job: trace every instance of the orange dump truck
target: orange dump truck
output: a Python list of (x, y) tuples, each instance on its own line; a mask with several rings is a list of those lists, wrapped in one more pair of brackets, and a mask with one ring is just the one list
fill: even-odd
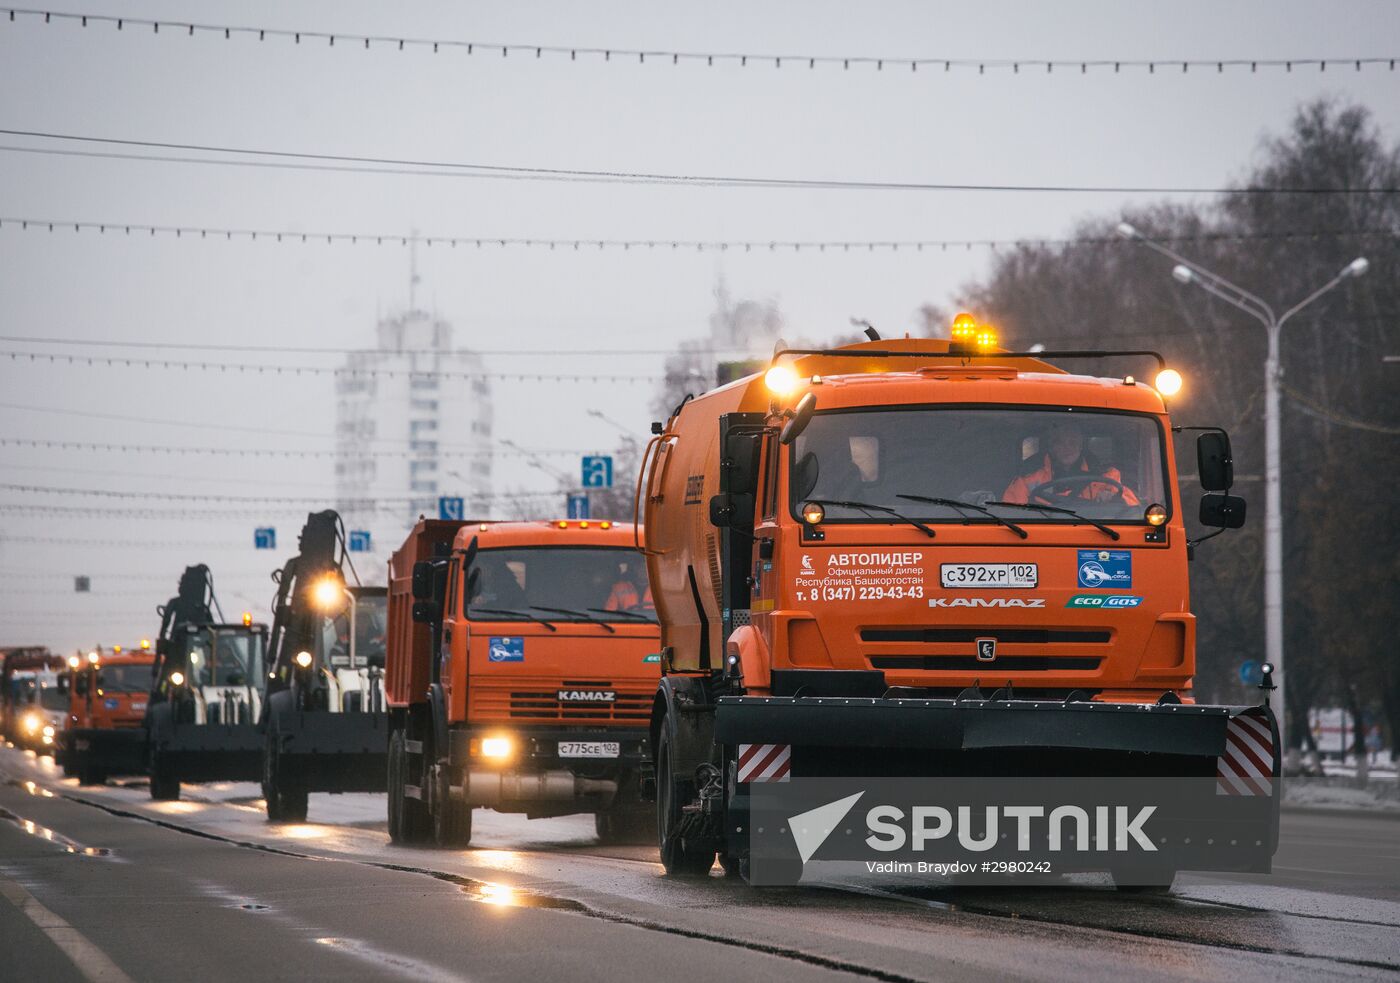
[(62, 734), (60, 761), (66, 774), (76, 775), (82, 784), (102, 784), (110, 774), (144, 774), (146, 751), (143, 725), (151, 686), (155, 655), (148, 642), (134, 649), (97, 650), (69, 657), (69, 720)]
[(651, 829), (651, 812), (639, 803), (639, 771), (650, 758), (647, 728), (658, 677), (658, 631), (633, 526), (602, 521), (462, 522), (424, 519), (391, 559), (385, 685), (389, 713), (388, 822), (395, 843), (434, 839), (446, 847), (470, 842), (472, 808), (485, 807), (537, 817), (593, 812), (600, 837), (613, 840)]
[[(669, 873), (706, 872), (718, 856), (728, 870), (745, 871), (747, 798), (758, 783), (807, 777), (902, 776), (1201, 776), (1254, 792), (1278, 773), (1277, 727), (1268, 706), (1201, 706), (1192, 700), (1196, 624), (1189, 605), (1187, 536), (1171, 426), (1162, 392), (1133, 378), (1070, 375), (1055, 362), (1157, 358), (1160, 390), (1173, 393), (1182, 380), (1152, 352), (1007, 353), (962, 331), (960, 340), (906, 339), (779, 353), (768, 370), (689, 400), (654, 433), (639, 486), (650, 578), (661, 628), (663, 674), (651, 726), (662, 859)], [(1243, 523), (1244, 501), (1228, 494), (1233, 473), (1227, 436), (1213, 428), (1198, 435), (1198, 471), (1204, 489), (1200, 522), (1223, 529)], [(1265, 865), (1273, 850), (1275, 828), (1259, 830)], [(1250, 736), (1248, 757), (1234, 753), (1238, 728)], [(1170, 884), (1170, 869), (1151, 875)]]

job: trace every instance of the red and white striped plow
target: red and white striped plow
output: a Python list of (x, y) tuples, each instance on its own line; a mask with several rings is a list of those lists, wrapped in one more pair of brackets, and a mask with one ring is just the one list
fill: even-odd
[(1231, 718), (1228, 722), (1225, 751), (1217, 760), (1217, 795), (1271, 796), (1274, 773), (1275, 749), (1270, 725), (1265, 717), (1245, 713)]
[(774, 744), (739, 744), (738, 749), (737, 774), (737, 782), (785, 782), (790, 779), (791, 759), (791, 746)]

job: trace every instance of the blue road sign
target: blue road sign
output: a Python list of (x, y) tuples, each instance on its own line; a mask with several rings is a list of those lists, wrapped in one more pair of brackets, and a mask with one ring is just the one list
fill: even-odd
[(590, 500), (587, 494), (571, 495), (567, 496), (567, 518), (585, 520), (590, 518)]
[(1247, 660), (1241, 664), (1239, 674), (1241, 682), (1246, 685), (1258, 686), (1262, 681), (1261, 663), (1255, 660)]
[(259, 527), (255, 529), (254, 537), (256, 549), (276, 549), (276, 530), (272, 527)]
[(438, 501), (439, 507), (439, 518), (443, 520), (462, 520), (464, 516), (464, 497), (440, 497)]
[(348, 535), (348, 549), (352, 552), (367, 552), (371, 550), (371, 532), (363, 530), (351, 530)]
[(611, 488), (613, 484), (613, 462), (611, 456), (601, 455), (594, 456), (583, 456), (582, 461), (582, 479), (581, 483), (584, 488)]

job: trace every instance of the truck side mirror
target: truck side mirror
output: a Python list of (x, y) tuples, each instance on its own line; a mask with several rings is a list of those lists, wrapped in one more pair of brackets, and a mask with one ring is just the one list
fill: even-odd
[(419, 561), (414, 564), (412, 572), (412, 595), (416, 601), (432, 600), (433, 594), (434, 572), (432, 561)]
[(1198, 474), (1202, 487), (1208, 491), (1228, 491), (1233, 483), (1233, 460), (1230, 442), (1227, 434), (1222, 431), (1208, 431), (1199, 435), (1197, 442)]
[(734, 511), (733, 495), (727, 493), (720, 493), (711, 497), (709, 504), (709, 518), (712, 525), (721, 528), (727, 528), (731, 523)]
[(1246, 502), (1243, 498), (1226, 494), (1208, 494), (1201, 498), (1198, 518), (1201, 525), (1224, 529), (1236, 529), (1243, 526), (1246, 518)]
[(779, 439), (781, 444), (788, 445), (797, 439), (809, 424), (816, 408), (816, 398), (814, 394), (809, 392), (800, 399), (791, 417), (784, 425), (780, 433)]
[(439, 621), (441, 613), (441, 605), (432, 600), (416, 600), (412, 609), (412, 616), (415, 623), (431, 624)]

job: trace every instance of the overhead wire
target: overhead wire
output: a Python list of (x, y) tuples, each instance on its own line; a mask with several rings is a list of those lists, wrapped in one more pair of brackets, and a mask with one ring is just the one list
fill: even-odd
[[(0, 135), (34, 139), (225, 155), (195, 158), (147, 155), (139, 159), (187, 163), (242, 166), (280, 166), (311, 170), (392, 173), (384, 167), (408, 174), (541, 181), (581, 181), (619, 184), (805, 190), (912, 192), (970, 192), (1192, 195), (1215, 194), (1334, 196), (1393, 194), (1400, 191), (1398, 187), (1347, 187), (1301, 186), (1296, 187), (1149, 185), (1075, 185), (1020, 183), (934, 182), (666, 173), (619, 169), (597, 169), (512, 165), (251, 148), (7, 128), (0, 128)], [(76, 153), (52, 147), (5, 147), (1, 151)], [(106, 151), (100, 155), (119, 158), (124, 155)]]

